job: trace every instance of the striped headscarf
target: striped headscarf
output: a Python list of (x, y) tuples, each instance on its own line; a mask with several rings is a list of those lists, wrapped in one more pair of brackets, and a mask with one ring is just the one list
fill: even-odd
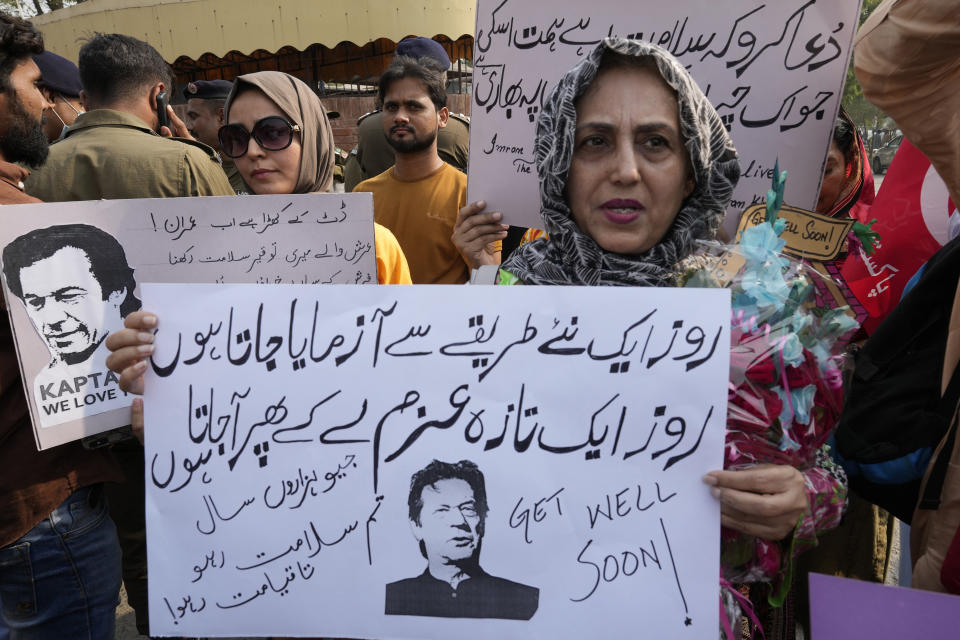
[[(696, 240), (714, 238), (740, 174), (739, 161), (731, 140), (715, 110), (683, 65), (664, 49), (651, 43), (618, 38), (608, 38), (560, 79), (546, 100), (537, 123), (535, 155), (540, 183), (541, 212), (548, 237), (519, 247), (502, 267), (528, 284), (670, 286), (675, 284), (680, 262), (694, 252)], [(678, 97), (680, 133), (690, 158), (696, 188), (683, 201), (674, 222), (665, 235), (654, 247), (639, 255), (618, 254), (604, 250), (588, 235), (580, 230), (566, 201), (565, 190), (573, 152), (577, 120), (576, 103), (596, 78), (603, 56), (607, 51), (627, 56), (651, 58), (663, 79), (676, 93)]]

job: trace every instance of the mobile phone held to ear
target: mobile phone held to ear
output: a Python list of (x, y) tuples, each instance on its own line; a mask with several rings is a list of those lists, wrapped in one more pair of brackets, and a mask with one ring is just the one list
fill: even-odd
[(158, 134), (162, 127), (168, 127), (172, 131), (172, 127), (170, 123), (168, 112), (168, 98), (165, 91), (160, 91), (156, 97), (156, 103), (158, 118)]

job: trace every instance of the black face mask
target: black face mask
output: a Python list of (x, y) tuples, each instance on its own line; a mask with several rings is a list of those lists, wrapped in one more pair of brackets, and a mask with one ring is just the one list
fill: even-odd
[(16, 93), (12, 92), (8, 101), (8, 110), (6, 117), (8, 123), (7, 132), (0, 140), (0, 151), (6, 161), (21, 163), (31, 168), (37, 168), (45, 162), (49, 151), (49, 144), (42, 127), (42, 122), (34, 120), (24, 107)]

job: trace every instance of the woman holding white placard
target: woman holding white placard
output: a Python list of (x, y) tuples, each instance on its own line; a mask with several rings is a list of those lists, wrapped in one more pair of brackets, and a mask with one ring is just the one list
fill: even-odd
[[(567, 285), (677, 286), (686, 261), (695, 251), (697, 240), (714, 240), (740, 172), (736, 151), (721, 119), (682, 64), (666, 51), (650, 43), (608, 38), (561, 79), (546, 100), (537, 124), (536, 158), (541, 184), (541, 211), (547, 236), (520, 247), (502, 266), (501, 283)], [(801, 471), (789, 465), (763, 464), (747, 469), (710, 472), (703, 480), (721, 503), (722, 526), (782, 546), (788, 563), (791, 551), (816, 544), (816, 532), (837, 526), (845, 505), (846, 486), (843, 474), (821, 455), (821, 464)], [(466, 205), (460, 213), (453, 237), (461, 252), (477, 268), (487, 255), (481, 249), (501, 231), (498, 218), (481, 201)]]

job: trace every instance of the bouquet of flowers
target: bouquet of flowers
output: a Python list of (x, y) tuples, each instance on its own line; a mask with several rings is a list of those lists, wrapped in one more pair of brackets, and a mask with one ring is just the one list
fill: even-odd
[[(826, 441), (837, 420), (842, 404), (842, 338), (851, 334), (859, 325), (844, 308), (828, 308), (817, 306), (814, 279), (824, 276), (801, 261), (783, 256), (785, 220), (778, 218), (786, 175), (777, 169), (767, 199), (766, 221), (743, 231), (737, 245), (713, 247), (713, 252), (684, 274), (685, 287), (726, 286), (732, 290), (731, 362), (724, 468), (735, 469), (762, 463), (787, 464), (802, 470), (815, 465), (817, 453)], [(775, 581), (787, 587), (793, 549), (724, 529), (721, 560), (723, 578), (733, 582)]]

